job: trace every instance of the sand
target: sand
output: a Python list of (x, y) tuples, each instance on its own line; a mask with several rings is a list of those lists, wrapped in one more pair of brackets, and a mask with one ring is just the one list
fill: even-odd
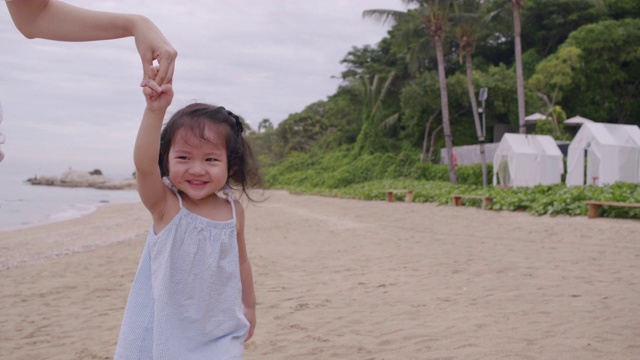
[[(247, 206), (247, 241), (253, 266), (258, 304), (258, 324), (254, 338), (246, 344), (245, 359), (639, 359), (640, 351), (640, 220), (575, 217), (535, 217), (525, 213), (486, 211), (468, 207), (437, 206), (433, 204), (373, 202), (293, 195), (280, 191), (268, 191), (268, 200)], [(112, 359), (125, 303), (151, 220), (140, 203), (103, 206), (95, 213), (79, 219), (0, 234), (0, 359)]]

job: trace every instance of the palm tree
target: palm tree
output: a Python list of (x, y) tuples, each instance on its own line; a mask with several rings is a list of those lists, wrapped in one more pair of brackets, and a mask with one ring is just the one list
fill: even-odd
[[(521, 26), (520, 9), (524, 6), (525, 0), (509, 0), (512, 12), (514, 32), (515, 61), (516, 71), (518, 104), (519, 126), (519, 133), (526, 134), (526, 129), (524, 120), (526, 111), (525, 110), (524, 75), (523, 76), (522, 58), (521, 31)], [(606, 11), (606, 4), (601, 0), (585, 0), (601, 10)]]
[(363, 12), (363, 17), (367, 18), (371, 17), (384, 23), (388, 21), (399, 22), (417, 14), (420, 17), (422, 24), (435, 47), (438, 66), (438, 72), (440, 88), (443, 132), (444, 132), (447, 157), (446, 160), (449, 170), (450, 183), (457, 183), (457, 178), (453, 161), (453, 144), (449, 116), (447, 87), (446, 86), (446, 76), (444, 66), (444, 53), (442, 45), (446, 30), (451, 2), (450, 0), (402, 0), (407, 5), (418, 5), (417, 9), (404, 12), (393, 10), (367, 10)]
[[(524, 6), (525, 0), (506, 0), (511, 10), (514, 30), (514, 46), (517, 87), (519, 133), (526, 134), (525, 120), (524, 120), (526, 111), (525, 106), (524, 79), (522, 64), (521, 26), (520, 9)], [(500, 13), (507, 8), (506, 3), (487, 17), (491, 19), (496, 15)], [(497, 0), (501, 2), (505, 0)]]
[(379, 144), (379, 139), (376, 125), (380, 116), (383, 102), (396, 73), (391, 72), (385, 81), (380, 74), (376, 74), (372, 80), (364, 74), (359, 77), (362, 91), (363, 101), (363, 110), (362, 114), (363, 118), (362, 128), (357, 138), (355, 146), (357, 152), (372, 152)]
[(460, 62), (464, 56), (466, 65), (467, 83), (471, 106), (477, 135), (479, 142), (479, 146), (482, 162), (483, 186), (487, 186), (487, 176), (484, 141), (485, 141), (481, 126), (473, 82), (472, 65), (472, 53), (477, 36), (481, 30), (482, 26), (482, 6), (487, 3), (481, 0), (459, 0), (454, 3), (455, 7), (455, 26), (454, 30), (455, 36), (459, 44), (459, 50)]
[(526, 134), (525, 119), (525, 105), (524, 82), (524, 78), (522, 64), (521, 28), (520, 13), (520, 9), (524, 4), (525, 0), (510, 0), (512, 9), (514, 29), (515, 62), (516, 67), (517, 89), (518, 104), (519, 126), (519, 133)]

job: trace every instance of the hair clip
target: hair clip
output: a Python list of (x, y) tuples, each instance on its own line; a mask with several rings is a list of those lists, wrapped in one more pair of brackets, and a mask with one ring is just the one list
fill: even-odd
[(239, 117), (232, 112), (228, 110), (226, 110), (228, 115), (235, 120), (235, 124), (238, 135), (239, 134), (243, 133), (244, 127)]

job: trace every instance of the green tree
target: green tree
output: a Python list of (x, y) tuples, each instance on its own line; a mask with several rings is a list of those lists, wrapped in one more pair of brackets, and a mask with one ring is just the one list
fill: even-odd
[[(556, 106), (556, 102), (561, 100), (562, 96), (562, 90), (571, 85), (574, 70), (579, 69), (582, 65), (581, 53), (580, 49), (571, 46), (567, 46), (560, 49), (557, 53), (550, 56), (545, 59), (537, 65), (535, 74), (528, 80), (528, 84), (544, 102), (546, 106), (543, 111), (548, 117)], [(561, 134), (562, 130), (556, 116), (551, 116), (557, 135)]]
[(270, 119), (264, 118), (259, 124), (257, 129), (258, 131), (258, 133), (269, 131), (274, 129), (274, 127)]
[[(606, 13), (603, 9), (596, 7), (593, 0), (530, 0), (522, 12), (522, 19), (527, 31), (522, 36), (523, 47), (535, 52), (541, 59), (555, 53), (560, 45), (565, 42), (570, 33), (584, 25), (597, 22), (605, 19)], [(526, 67), (524, 73), (526, 77)]]
[[(474, 71), (474, 77), (480, 86), (489, 88), (490, 94), (488, 98), (484, 109), (488, 127), (498, 124), (508, 124), (517, 131), (518, 127), (517, 116), (518, 109), (517, 107), (516, 88), (515, 73), (504, 64), (497, 66), (492, 66), (483, 71)], [(492, 138), (490, 132), (487, 137)], [(500, 139), (492, 139), (497, 142)]]
[(549, 135), (558, 140), (571, 140), (571, 136), (565, 133), (563, 129), (563, 123), (566, 119), (566, 114), (561, 107), (556, 105), (549, 109), (547, 113), (547, 120), (540, 120), (536, 121), (534, 134)]
[(361, 114), (362, 100), (361, 91), (359, 87), (347, 82), (346, 84), (339, 87), (336, 93), (329, 97), (326, 104), (326, 118), (329, 122), (327, 136), (323, 145), (325, 149), (329, 149), (338, 147), (349, 144), (354, 144), (360, 132), (362, 124), (362, 118)]
[(511, 15), (513, 22), (513, 32), (514, 48), (516, 76), (516, 84), (518, 107), (518, 116), (519, 132), (525, 134), (526, 130), (524, 118), (526, 113), (525, 104), (524, 77), (523, 68), (521, 30), (522, 26), (521, 24), (520, 9), (524, 6), (525, 0), (494, 0), (494, 4), (498, 4), (498, 9), (489, 15), (489, 19), (493, 19), (497, 15), (503, 13), (508, 7), (511, 11)]
[(361, 130), (356, 141), (355, 147), (357, 154), (370, 153), (380, 149), (381, 141), (379, 132), (377, 128), (381, 121), (382, 105), (384, 99), (396, 74), (392, 73), (384, 79), (381, 74), (377, 74), (371, 79), (367, 76), (359, 76), (362, 93), (362, 125)]
[(400, 97), (403, 116), (403, 123), (405, 124), (404, 137), (414, 146), (422, 146), (422, 150), (420, 158), (421, 162), (433, 160), (433, 151), (436, 145), (435, 138), (442, 128), (442, 124), (438, 125), (435, 121), (440, 113), (440, 104), (438, 100), (435, 96), (429, 96), (429, 94), (437, 94), (439, 90), (438, 74), (434, 71), (431, 71), (423, 73), (417, 78), (408, 83), (403, 89)]
[[(413, 4), (418, 5), (416, 12), (422, 21), (422, 25), (431, 41), (435, 45), (437, 59), (440, 90), (442, 121), (446, 147), (447, 151), (447, 164), (449, 168), (449, 176), (451, 183), (457, 183), (457, 178), (453, 161), (453, 145), (449, 115), (448, 101), (443, 44), (449, 16), (451, 3), (449, 0), (404, 0), (405, 3), (409, 5)], [(398, 22), (403, 19), (408, 19), (412, 16), (410, 12), (403, 12), (391, 10), (366, 10), (363, 14), (364, 18), (369, 17), (377, 19), (383, 22), (388, 21), (393, 21)]]
[[(319, 101), (306, 107), (302, 112), (289, 115), (285, 120), (278, 124), (277, 128), (273, 131), (266, 132), (255, 138), (258, 139), (269, 139), (271, 143), (262, 145), (269, 148), (272, 152), (272, 156), (277, 159), (281, 159), (294, 152), (305, 152), (316, 142), (326, 134), (328, 130), (328, 121), (325, 115), (325, 101)], [(275, 139), (271, 137), (275, 135)]]
[(606, 19), (616, 20), (640, 18), (640, 1), (634, 0), (599, 0), (597, 3), (598, 7), (604, 8)]
[(353, 47), (342, 60), (341, 64), (345, 65), (347, 69), (341, 73), (342, 80), (346, 80), (352, 78), (356, 78), (362, 75), (372, 76), (376, 74), (387, 70), (385, 54), (380, 47), (381, 45), (375, 48), (369, 45), (366, 45), (361, 48)]
[(640, 116), (640, 52), (640, 19), (625, 19), (617, 21), (610, 20), (584, 26), (573, 32), (562, 46), (564, 48), (575, 47), (581, 50), (582, 66), (574, 71), (571, 86), (566, 90), (574, 95), (563, 100), (563, 107), (574, 112), (579, 111), (594, 119), (601, 121), (620, 123), (639, 122)]
[[(574, 30), (585, 24), (595, 21), (606, 16), (607, 3), (614, 3), (618, 0), (529, 0), (525, 8), (525, 0), (490, 0), (497, 9), (491, 16), (504, 12), (508, 5), (513, 23), (513, 37), (517, 88), (518, 100), (518, 115), (520, 132), (525, 133), (524, 119), (526, 112), (526, 102), (524, 64), (527, 56), (534, 59), (542, 57), (551, 52)], [(523, 38), (531, 50), (524, 54), (522, 48)], [(527, 23), (527, 33), (523, 36), (522, 29), (523, 19)], [(535, 56), (529, 52), (536, 52)]]

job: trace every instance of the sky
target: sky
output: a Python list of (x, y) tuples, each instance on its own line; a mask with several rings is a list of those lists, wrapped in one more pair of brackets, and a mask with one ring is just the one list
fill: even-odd
[[(339, 75), (345, 68), (340, 62), (353, 46), (375, 45), (385, 36), (390, 27), (362, 17), (362, 11), (369, 9), (407, 10), (401, 0), (225, 0), (176, 1), (172, 0), (65, 0), (71, 4), (95, 10), (142, 14), (151, 19), (179, 52), (173, 83), (175, 95), (167, 116), (188, 104), (197, 101), (221, 105), (241, 116), (255, 129), (261, 120), (267, 118), (276, 124), (314, 102), (327, 99), (340, 85)], [(116, 178), (129, 177), (134, 171), (132, 155), (135, 138), (145, 103), (139, 84), (142, 78), (142, 66), (132, 38), (95, 42), (71, 43), (24, 38), (13, 25), (5, 4), (0, 4), (0, 101), (4, 114), (0, 130), (6, 137), (6, 143), (0, 146), (6, 157), (0, 164), (0, 174), (59, 175), (70, 168), (83, 171), (99, 169), (106, 175)]]

